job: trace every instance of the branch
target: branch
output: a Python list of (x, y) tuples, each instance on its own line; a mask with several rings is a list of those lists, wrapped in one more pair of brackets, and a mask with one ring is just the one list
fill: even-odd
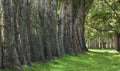
[(93, 26), (89, 24), (88, 26), (94, 29), (99, 32), (108, 32), (112, 31), (116, 33), (117, 33), (117, 31), (113, 29), (100, 29)]
[(89, 11), (91, 6), (92, 6), (94, 0), (85, 0), (85, 10), (86, 14), (84, 15), (87, 15)]
[(118, 17), (115, 19), (119, 19), (120, 17), (113, 7), (105, 0), (104, 0), (107, 5), (111, 8), (116, 15)]

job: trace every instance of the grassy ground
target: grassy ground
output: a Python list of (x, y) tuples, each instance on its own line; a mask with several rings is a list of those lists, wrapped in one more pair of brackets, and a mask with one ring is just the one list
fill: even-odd
[[(118, 53), (114, 50), (96, 50), (90, 49), (90, 52), (82, 53), (77, 56), (75, 56), (65, 55), (64, 57), (60, 58), (55, 58), (55, 60), (51, 62), (45, 63), (32, 63), (34, 64), (30, 67), (25, 67), (23, 66), (24, 71), (120, 71), (120, 53)], [(5, 70), (8, 71), (10, 70)]]

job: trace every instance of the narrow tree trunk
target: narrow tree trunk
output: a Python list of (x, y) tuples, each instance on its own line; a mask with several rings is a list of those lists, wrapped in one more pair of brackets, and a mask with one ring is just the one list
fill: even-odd
[[(0, 69), (3, 68), (3, 48), (2, 44), (3, 46), (2, 41), (3, 43), (2, 34), (3, 28), (3, 24), (1, 23), (3, 23), (2, 19), (3, 21), (2, 16), (2, 11), (0, 11)], [(0, 1), (0, 10), (2, 10), (2, 6)]]
[(63, 37), (64, 33), (64, 13), (65, 15), (64, 11), (65, 13), (64, 8), (64, 2), (63, 1), (65, 0), (60, 1), (62, 2), (60, 8), (60, 12), (58, 20), (58, 24), (57, 35), (58, 43), (57, 47), (59, 48), (60, 52), (59, 54), (62, 55), (65, 53), (64, 46), (63, 38), (64, 39)]
[(117, 51), (120, 51), (120, 34), (117, 34)]

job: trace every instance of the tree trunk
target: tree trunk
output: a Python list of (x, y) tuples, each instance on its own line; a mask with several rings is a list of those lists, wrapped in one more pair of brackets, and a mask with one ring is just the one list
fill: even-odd
[(85, 19), (87, 11), (89, 8), (84, 7), (86, 6), (90, 6), (91, 5), (87, 5), (87, 3), (83, 0), (79, 0), (81, 1), (73, 1), (73, 47), (74, 47), (76, 52), (79, 53), (77, 52), (87, 51), (87, 49), (85, 43), (84, 33), (84, 29)]
[[(11, 0), (2, 0), (3, 6), (2, 5), (3, 8), (2, 9), (4, 13), (3, 15), (4, 25), (4, 31), (0, 29), (0, 67), (3, 68), (3, 67), (8, 68), (16, 69), (20, 71), (22, 70), (21, 68), (21, 64), (29, 66), (31, 65), (31, 62), (37, 61), (41, 61), (52, 60), (53, 58), (53, 56), (61, 56), (65, 54), (65, 53), (75, 55), (73, 54), (78, 54), (76, 53), (87, 51), (87, 49), (85, 43), (84, 32), (84, 28), (85, 18), (91, 4), (93, 0), (61, 0), (61, 1), (57, 3), (58, 0)], [(57, 13), (59, 7), (57, 7), (59, 3), (61, 4), (60, 9), (60, 13)], [(3, 33), (4, 36), (2, 36), (2, 31)], [(2, 42), (2, 41), (4, 41), (3, 45)]]
[(49, 5), (50, 9), (49, 7), (50, 11), (50, 15), (49, 16), (51, 25), (50, 23), (49, 27), (50, 26), (49, 34), (50, 33), (51, 47), (53, 57), (54, 56), (60, 56), (60, 48), (57, 47), (58, 42), (57, 37), (57, 26), (58, 22), (57, 11), (57, 0), (51, 0), (50, 3), (50, 7)]
[(15, 29), (14, 27), (16, 23), (14, 21), (16, 20), (13, 19), (14, 15), (14, 14), (11, 13), (14, 12), (14, 8), (13, 10), (14, 6), (14, 2), (11, 0), (7, 0), (5, 1), (3, 0), (3, 9), (4, 15), (3, 13), (4, 25), (4, 53), (3, 60), (4, 58), (3, 63), (3, 64), (5, 68), (10, 68), (15, 70), (18, 69), (16, 70), (21, 71), (21, 67), (18, 56), (16, 48), (17, 43), (16, 45), (15, 42), (16, 42), (15, 39), (15, 32), (16, 34)]
[(120, 51), (120, 34), (117, 34), (117, 51)]
[(23, 64), (30, 66), (31, 64), (31, 59), (30, 52), (30, 48), (28, 36), (27, 25), (27, 19), (28, 21), (27, 17), (28, 19), (27, 14), (27, 10), (26, 12), (27, 8), (27, 2), (24, 0), (19, 2), (21, 3), (18, 5), (20, 5), (19, 8), (18, 20), (19, 32), (20, 39), (20, 43), (21, 47), (20, 45), (21, 48), (20, 49), (21, 53), (20, 60), (22, 63)]
[(62, 55), (64, 55), (65, 52), (64, 47), (64, 41), (63, 43), (64, 36), (63, 38), (64, 34), (64, 18), (65, 14), (64, 16), (65, 12), (64, 14), (65, 11), (64, 6), (64, 2), (63, 1), (65, 0), (62, 0), (61, 3), (60, 8), (60, 12), (58, 20), (58, 24), (57, 27), (58, 25), (57, 34), (58, 43), (57, 47), (59, 48), (60, 52), (59, 54)]
[[(2, 22), (3, 24), (2, 13), (0, 10), (0, 65), (0, 69), (3, 68), (3, 45), (2, 47), (3, 43), (2, 45), (3, 39), (2, 37), (3, 33), (2, 35), (3, 28), (3, 26)], [(2, 6), (0, 2), (0, 9), (1, 11), (2, 10)]]
[(73, 23), (72, 19), (73, 15), (72, 8), (73, 3), (72, 5), (72, 0), (68, 0), (70, 1), (65, 1), (64, 5), (65, 3), (64, 10), (65, 11), (64, 14), (65, 12), (64, 16), (65, 14), (64, 19), (64, 24), (63, 22), (64, 26), (64, 44), (65, 52), (69, 54), (75, 54), (75, 51), (72, 44), (72, 33), (73, 35), (72, 29)]

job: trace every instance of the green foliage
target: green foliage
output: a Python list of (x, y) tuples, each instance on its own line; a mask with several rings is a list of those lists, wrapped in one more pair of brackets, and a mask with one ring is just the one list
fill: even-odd
[(105, 0), (98, 0), (94, 0), (94, 2), (91, 9), (90, 10), (90, 11), (86, 19), (86, 27), (85, 25), (86, 29), (85, 34), (86, 39), (92, 39), (90, 38), (94, 39), (100, 37), (104, 39), (104, 38), (108, 38), (108, 39), (115, 35), (116, 33), (120, 33), (119, 27), (120, 29), (120, 23), (119, 25), (120, 21), (117, 19), (119, 19), (117, 15), (116, 17), (116, 12), (118, 16), (119, 14), (120, 16), (120, 7), (119, 0), (106, 0), (110, 5), (109, 6), (106, 2), (105, 4)]
[(59, 15), (60, 12), (61, 0), (57, 0), (57, 14)]
[[(90, 52), (82, 53), (76, 56), (66, 55), (63, 57), (59, 58), (55, 58), (55, 60), (51, 62), (43, 63), (32, 63), (34, 64), (30, 67), (27, 67), (23, 66), (23, 70), (26, 71), (116, 71), (120, 70), (120, 53), (116, 52), (118, 51), (112, 50), (100, 50), (90, 49)], [(9, 70), (1, 70), (4, 71), (11, 71)]]

